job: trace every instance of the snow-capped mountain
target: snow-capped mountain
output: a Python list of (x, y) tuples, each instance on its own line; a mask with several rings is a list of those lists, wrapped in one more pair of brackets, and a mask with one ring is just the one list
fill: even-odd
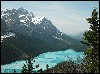
[[(10, 10), (6, 8), (1, 10), (1, 36), (3, 39), (5, 35), (6, 37), (6, 38), (2, 40), (1, 50), (2, 54), (1, 58), (3, 58), (2, 60), (2, 64), (8, 63), (14, 61), (22, 59), (26, 57), (26, 55), (32, 54), (32, 55), (36, 56), (42, 53), (47, 52), (62, 50), (70, 49), (70, 48), (77, 51), (83, 51), (85, 49), (83, 45), (77, 40), (70, 37), (64, 34), (57, 29), (49, 19), (43, 16), (41, 17), (36, 17), (32, 12), (28, 12), (25, 8), (22, 7), (18, 9), (14, 9)], [(12, 54), (7, 54), (7, 53), (11, 53)], [(9, 35), (12, 34), (14, 35)], [(13, 58), (12, 56), (13, 54)]]
[[(19, 10), (14, 9), (10, 10), (6, 9), (6, 8), (1, 11), (1, 19), (5, 20), (6, 23), (8, 27), (14, 31), (19, 32), (23, 33), (21, 34), (32, 35), (33, 32), (37, 32), (41, 34), (45, 32), (41, 32), (44, 31), (45, 31), (49, 33), (50, 34), (52, 34), (52, 37), (59, 39), (60, 35), (62, 35), (62, 34), (52, 23), (52, 22), (45, 17), (44, 16), (40, 17), (35, 17), (32, 12), (29, 12), (25, 9), (21, 7), (22, 8), (17, 9)], [(22, 30), (23, 27), (23, 32)]]

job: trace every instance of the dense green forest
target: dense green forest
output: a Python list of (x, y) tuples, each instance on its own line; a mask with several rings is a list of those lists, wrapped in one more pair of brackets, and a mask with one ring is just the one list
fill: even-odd
[[(26, 57), (30, 54), (34, 55), (33, 56), (33, 57), (37, 56), (42, 53), (46, 52), (50, 51), (49, 52), (61, 50), (65, 50), (70, 48), (77, 49), (76, 51), (80, 51), (80, 48), (81, 50), (83, 46), (80, 46), (80, 44), (72, 44), (72, 46), (67, 44), (67, 43), (62, 42), (64, 41), (59, 41), (55, 40), (55, 42), (53, 44), (49, 43), (47, 43), (39, 39), (30, 37), (28, 36), (26, 36), (22, 34), (15, 32), (14, 32), (16, 35), (16, 37), (12, 37), (14, 36), (4, 39), (3, 42), (1, 44), (1, 50), (2, 54), (1, 52), (2, 57), (2, 61), (1, 63), (3, 64), (18, 60), (22, 59), (26, 59), (24, 58)], [(8, 54), (11, 53), (13, 54)], [(76, 47), (77, 46), (79, 47)], [(17, 55), (14, 55), (15, 54)]]
[[(13, 62), (17, 60), (21, 60), (27, 58), (30, 53), (31, 55), (32, 53), (33, 57), (37, 56), (42, 53), (56, 51), (65, 50), (71, 48), (75, 50), (76, 51), (84, 51), (85, 47), (84, 46), (86, 45), (81, 45), (81, 43), (77, 40), (72, 39), (74, 40), (70, 41), (74, 43), (72, 44), (71, 45), (63, 41), (58, 40), (60, 41), (54, 39), (53, 42), (48, 43), (40, 39), (38, 39), (34, 37), (29, 36), (21, 34), (22, 33), (15, 32), (11, 30), (9, 30), (10, 32), (15, 33), (15, 38), (14, 36), (6, 38), (6, 40), (5, 38), (1, 44), (1, 56), (2, 54), (1, 58), (2, 56), (1, 64), (3, 64)], [(69, 36), (67, 39), (71, 39)], [(12, 54), (9, 54), (10, 53)], [(15, 54), (17, 55), (14, 55)]]

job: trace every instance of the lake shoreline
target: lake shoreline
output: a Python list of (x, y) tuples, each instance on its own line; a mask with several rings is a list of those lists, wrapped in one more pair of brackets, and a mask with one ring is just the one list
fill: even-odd
[[(55, 66), (57, 64), (64, 61), (68, 61), (68, 57), (71, 57), (73, 61), (77, 60), (78, 55), (80, 55), (81, 58), (83, 56), (83, 52), (77, 52), (71, 49), (70, 49), (63, 51), (51, 52), (43, 53), (36, 57), (34, 57), (35, 62), (33, 63), (33, 67), (35, 67), (35, 65), (39, 64), (39, 68), (34, 70), (38, 70), (42, 68), (44, 70), (46, 70), (46, 64), (50, 65), (49, 66), (49, 68), (51, 68)], [(2, 71), (0, 72), (2, 73), (6, 73), (6, 72), (2, 70), (6, 70), (8, 69), (8, 72), (12, 72), (15, 68), (15, 70), (20, 69), (22, 69), (23, 64), (26, 64), (26, 61), (24, 60), (20, 61), (17, 61), (9, 64), (3, 65), (1, 65)], [(52, 57), (51, 55), (52, 53)]]

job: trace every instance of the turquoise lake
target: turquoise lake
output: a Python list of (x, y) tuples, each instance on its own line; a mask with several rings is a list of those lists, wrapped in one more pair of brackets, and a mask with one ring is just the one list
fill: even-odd
[[(63, 61), (68, 61), (70, 57), (74, 62), (79, 63), (77, 61), (77, 57), (80, 57), (82, 60), (84, 57), (84, 56), (83, 52), (75, 52), (74, 50), (70, 49), (63, 51), (51, 52), (43, 53), (38, 56), (34, 58), (35, 62), (33, 62), (33, 68), (34, 66), (35, 70), (39, 70), (41, 67), (44, 71), (46, 68), (46, 64), (50, 65), (49, 66), (49, 68), (53, 67), (58, 63), (62, 62)], [(19, 73), (20, 73), (22, 69), (22, 66), (27, 63), (26, 62), (25, 60), (21, 60), (21, 61), (12, 62), (12, 63), (4, 65), (1, 65), (1, 73), (13, 73), (14, 72), (14, 68), (18, 74)], [(38, 63), (39, 64), (39, 68), (35, 68), (35, 67)]]

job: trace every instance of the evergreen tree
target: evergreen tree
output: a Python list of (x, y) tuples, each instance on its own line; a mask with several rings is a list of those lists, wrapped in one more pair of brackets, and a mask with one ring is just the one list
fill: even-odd
[(36, 72), (38, 73), (43, 73), (42, 67), (41, 69)]
[(16, 73), (16, 70), (14, 68), (14, 73)]
[(47, 63), (46, 67), (48, 71), (48, 69), (49, 65)]
[(24, 65), (22, 68), (21, 74), (22, 73), (27, 73), (27, 68), (25, 64)]
[(32, 56), (29, 56), (28, 59), (28, 64), (27, 62), (28, 69), (28, 73), (32, 73), (33, 68), (32, 63), (33, 65), (32, 60), (33, 60)]
[(86, 56), (85, 58), (86, 66), (86, 73), (99, 73), (99, 20), (98, 13), (95, 7), (94, 10), (93, 10), (91, 18), (89, 18), (85, 19), (89, 22), (87, 23), (90, 23), (90, 27), (88, 31), (84, 33), (84, 40), (82, 41), (81, 42), (87, 45), (87, 48), (85, 52), (84, 52)]
[(32, 60), (33, 60), (32, 56), (29, 55), (29, 56), (26, 62), (27, 64), (28, 65), (23, 64), (25, 65), (21, 68), (24, 68), (22, 69), (22, 73), (33, 73), (33, 69), (34, 69), (32, 65), (33, 65)]

